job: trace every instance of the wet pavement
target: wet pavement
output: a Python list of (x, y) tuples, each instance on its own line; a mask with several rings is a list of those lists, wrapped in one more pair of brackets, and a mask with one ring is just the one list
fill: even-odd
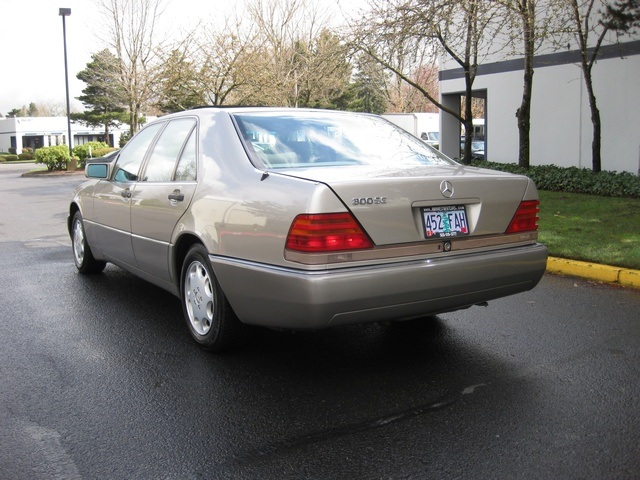
[(409, 323), (344, 327), (309, 334), (253, 329), (242, 348), (220, 355), (203, 352), (192, 342), (183, 323), (179, 300), (111, 265), (100, 276), (77, 275), (64, 222), (71, 191), (84, 178), (71, 174), (45, 178), (26, 178), (0, 164), (0, 270), (0, 478), (23, 479), (80, 478), (315, 478), (322, 479), (363, 478), (567, 478), (571, 479), (636, 478), (640, 467), (640, 342), (640, 291), (583, 280), (546, 275), (535, 290), (478, 307)]

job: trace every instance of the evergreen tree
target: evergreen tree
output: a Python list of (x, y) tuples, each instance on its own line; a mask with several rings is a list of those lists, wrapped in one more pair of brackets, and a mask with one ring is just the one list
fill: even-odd
[(24, 107), (20, 108), (15, 108), (8, 112), (7, 114), (7, 118), (25, 117), (26, 116), (26, 112)]
[(92, 61), (88, 63), (86, 68), (77, 74), (77, 78), (86, 83), (87, 87), (82, 90), (82, 95), (78, 98), (87, 109), (82, 113), (71, 114), (71, 118), (90, 126), (104, 126), (105, 136), (105, 142), (110, 143), (109, 130), (128, 120), (128, 115), (123, 105), (121, 89), (118, 82), (118, 59), (108, 50), (106, 49), (92, 55)]
[(171, 52), (169, 56), (163, 63), (159, 79), (159, 91), (156, 107), (164, 113), (170, 113), (188, 109), (205, 104), (204, 95), (202, 89), (198, 83), (198, 74), (192, 62), (186, 58), (186, 53), (176, 49)]
[(387, 109), (387, 98), (385, 89), (386, 83), (386, 75), (383, 67), (377, 63), (372, 61), (367, 55), (360, 54), (356, 60), (356, 71), (352, 83), (351, 82), (344, 97), (345, 101), (343, 109), (347, 110), (380, 114), (384, 113)]
[(30, 117), (35, 117), (39, 116), (39, 110), (37, 106), (34, 102), (30, 102), (27, 111), (27, 116)]
[(606, 5), (606, 13), (603, 22), (610, 29), (621, 32), (629, 33), (633, 33), (640, 28), (640, 0), (618, 0), (611, 4)]

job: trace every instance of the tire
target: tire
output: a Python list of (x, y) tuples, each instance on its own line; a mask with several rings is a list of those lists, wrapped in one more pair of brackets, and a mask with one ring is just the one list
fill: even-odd
[(229, 349), (236, 344), (239, 336), (241, 325), (223, 292), (214, 274), (208, 258), (208, 253), (202, 245), (194, 245), (188, 252), (183, 263), (181, 275), (181, 299), (185, 320), (190, 333), (196, 342), (203, 348), (209, 351), (221, 351)]
[(90, 248), (87, 242), (81, 213), (78, 210), (73, 217), (71, 227), (71, 236), (74, 262), (79, 272), (84, 274), (99, 273), (103, 271), (106, 265), (105, 261), (97, 261), (94, 257)]

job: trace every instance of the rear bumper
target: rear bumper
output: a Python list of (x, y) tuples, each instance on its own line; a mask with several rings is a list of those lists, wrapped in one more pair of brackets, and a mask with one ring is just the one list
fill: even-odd
[(541, 243), (489, 252), (407, 261), (383, 265), (316, 271), (308, 271), (268, 266), (214, 256), (210, 257), (215, 273), (232, 307), (241, 321), (245, 323), (285, 329), (318, 329), (330, 326), (407, 318), (461, 309), (472, 305), (532, 289), (538, 283), (546, 268), (547, 250)]

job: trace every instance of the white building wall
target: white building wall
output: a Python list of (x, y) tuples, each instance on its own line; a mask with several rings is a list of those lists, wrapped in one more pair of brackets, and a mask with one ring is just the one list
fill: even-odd
[[(594, 135), (587, 92), (579, 63), (578, 47), (575, 37), (568, 35), (560, 42), (545, 41), (537, 50), (535, 56), (538, 64), (534, 70), (531, 118), (531, 140), (530, 161), (532, 165), (551, 164), (592, 168), (591, 142)], [(640, 172), (640, 96), (637, 91), (640, 74), (640, 34), (618, 36), (611, 31), (605, 38), (600, 52), (602, 56), (592, 69), (593, 83), (602, 125), (601, 144), (602, 170)], [(522, 52), (521, 41), (497, 34), (482, 44), (479, 72), (472, 87), (474, 91), (486, 92), (486, 108), (487, 124), (486, 155), (488, 160), (515, 164), (518, 160), (518, 131), (515, 113), (521, 102), (523, 83), (522, 58), (505, 55), (504, 45), (513, 42), (511, 52)], [(440, 62), (440, 96), (453, 95), (446, 101), (453, 106), (455, 95), (464, 93), (465, 89), (459, 66), (446, 55)], [(553, 9), (559, 5), (551, 0), (540, 0), (537, 11), (552, 15), (560, 15)], [(597, 17), (603, 8), (603, 1), (597, 0), (593, 10), (592, 24), (597, 24)], [(443, 139), (443, 145), (450, 145), (447, 154), (457, 156), (454, 140)], [(590, 34), (588, 46), (593, 47), (598, 35)], [(443, 137), (454, 130), (440, 132)], [(571, 21), (557, 16), (559, 22)], [(568, 45), (563, 49), (558, 49), (557, 44)]]
[[(16, 150), (18, 154), (22, 152), (23, 137), (42, 137), (42, 146), (47, 146), (63, 144), (68, 145), (68, 126), (66, 117), (16, 117), (0, 119), (0, 151), (8, 152), (11, 145), (11, 137), (16, 137)], [(71, 134), (73, 138), (72, 146), (86, 143), (89, 138), (104, 135), (104, 128), (91, 128), (79, 123), (71, 122)], [(117, 146), (122, 133), (128, 130), (128, 126), (123, 126), (119, 129), (112, 129), (109, 133), (113, 135), (114, 145)]]
[[(533, 82), (530, 138), (531, 142), (530, 159), (531, 165), (543, 165), (554, 164), (562, 167), (581, 166), (581, 133), (584, 129), (584, 123), (581, 119), (581, 93), (583, 89), (578, 67), (573, 64), (535, 69)], [(503, 159), (498, 161), (506, 161), (511, 156), (510, 162), (518, 162), (518, 133), (516, 129), (515, 140), (515, 156), (510, 152), (505, 152)], [(521, 71), (514, 79), (515, 83), (523, 83)], [(517, 105), (521, 103), (521, 98), (517, 98)]]
[[(573, 166), (591, 168), (591, 145), (593, 134), (588, 98), (580, 67), (576, 63), (535, 68), (533, 84), (531, 119), (531, 150), (530, 161), (532, 165), (553, 164), (564, 167)], [(594, 87), (602, 122), (602, 170), (640, 172), (640, 96), (637, 91), (637, 80), (640, 76), (640, 54), (621, 58), (611, 58), (598, 61), (593, 70)], [(505, 163), (517, 163), (519, 138), (515, 113), (521, 102), (523, 83), (523, 71), (518, 70), (477, 76), (473, 90), (487, 90), (486, 106), (487, 122), (486, 154), (488, 160)], [(453, 80), (445, 80), (440, 82), (441, 94), (460, 93), (464, 91), (464, 79), (458, 78)]]
[[(640, 76), (640, 55), (634, 55), (621, 60), (606, 60), (599, 62), (594, 68), (594, 84), (602, 121), (602, 154), (603, 169), (610, 170), (625, 170), (640, 174), (640, 95), (638, 89), (638, 80)], [(590, 151), (591, 131), (583, 135), (582, 148), (582, 158), (589, 167), (591, 155)], [(591, 126), (586, 92), (583, 88), (583, 121)]]

